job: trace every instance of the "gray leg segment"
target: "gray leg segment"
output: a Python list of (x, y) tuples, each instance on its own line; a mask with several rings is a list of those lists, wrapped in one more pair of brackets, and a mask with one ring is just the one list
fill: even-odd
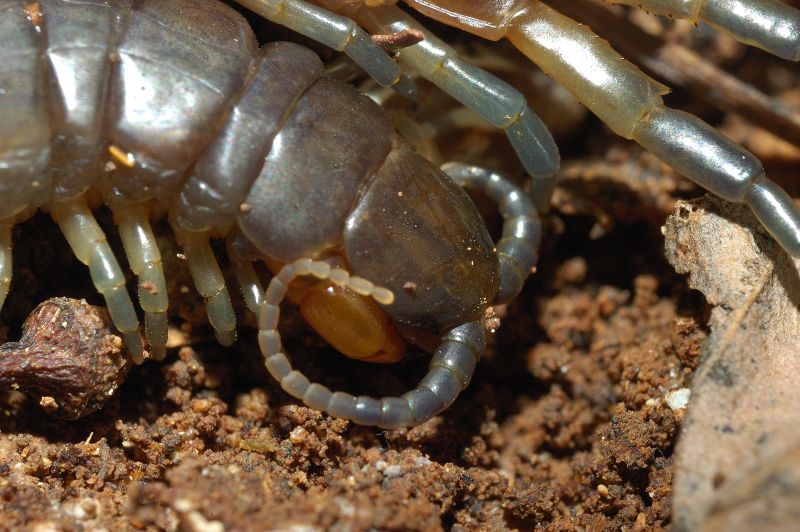
[(713, 193), (729, 201), (747, 203), (765, 227), (780, 245), (794, 257), (800, 257), (800, 211), (786, 192), (766, 177), (762, 164), (754, 155), (723, 136), (715, 129), (698, 118), (687, 113), (661, 106), (652, 110), (636, 125), (633, 135), (635, 140), (679, 172)]
[(309, 407), (326, 412), (333, 416), (349, 419), (359, 424), (392, 429), (414, 426), (422, 423), (447, 408), (468, 384), (485, 346), (485, 334), (481, 322), (470, 322), (453, 329), (444, 336), (431, 361), (429, 372), (416, 388), (399, 397), (386, 397), (379, 399), (366, 396), (355, 396), (341, 392), (333, 392), (323, 385), (312, 383), (301, 373), (293, 368), (283, 349), (277, 328), (280, 312), (278, 306), (285, 295), (289, 284), (298, 276), (311, 274), (321, 279), (328, 278), (373, 297), (384, 305), (392, 301), (391, 293), (362, 279), (351, 277), (341, 270), (331, 270), (327, 263), (302, 260), (286, 266), (270, 281), (259, 316), (259, 341), (267, 369), (289, 394), (301, 400)]
[(303, 0), (237, 0), (238, 3), (270, 21), (277, 23), (336, 50), (344, 53), (381, 85), (391, 87), (402, 95), (412, 98), (416, 95), (416, 87), (412, 80), (402, 74), (400, 68), (389, 55), (349, 18), (331, 12)]
[(500, 288), (494, 304), (500, 304), (508, 302), (520, 292), (525, 281), (538, 261), (538, 251), (542, 234), (542, 229), (536, 208), (520, 188), (502, 176), (485, 168), (461, 163), (446, 163), (441, 169), (463, 187), (482, 191), (497, 203), (504, 221), (502, 237), (496, 246), (500, 265)]
[[(419, 31), (426, 37), (422, 42), (399, 51), (400, 58), (420, 74), (494, 125), (504, 130), (527, 171), (534, 180), (533, 189), (553, 191), (551, 182), (559, 166), (559, 156), (557, 147), (549, 131), (538, 116), (529, 108), (523, 95), (507, 83), (482, 69), (468, 63), (459, 57), (456, 51), (394, 5), (363, 9), (358, 14), (359, 21), (372, 32), (394, 33), (412, 29)], [(544, 204), (550, 203), (548, 195)]]
[(779, 0), (616, 0), (620, 3), (636, 6), (654, 14), (690, 20), (696, 24), (703, 21), (745, 43), (762, 49), (785, 59), (796, 61), (800, 60), (800, 10)]

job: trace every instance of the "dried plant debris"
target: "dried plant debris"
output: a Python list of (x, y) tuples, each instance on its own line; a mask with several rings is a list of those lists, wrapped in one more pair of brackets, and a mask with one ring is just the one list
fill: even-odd
[(108, 401), (125, 378), (132, 362), (123, 348), (121, 338), (116, 334), (106, 309), (88, 305), (86, 301), (63, 298), (53, 298), (42, 303), (32, 312), (23, 325), (22, 339), (18, 342), (9, 342), (0, 346), (0, 389), (18, 390), (34, 398), (46, 411), (60, 418), (76, 419), (99, 410)]
[(710, 322), (711, 332), (705, 346), (702, 362), (693, 379), (692, 397), (677, 452), (674, 491), (674, 513), (677, 530), (783, 530), (796, 527), (800, 516), (800, 414), (800, 290), (799, 262), (789, 257), (766, 235), (748, 209), (708, 197), (693, 202), (679, 203), (664, 229), (668, 259), (679, 273), (688, 273), (690, 286), (701, 291), (713, 306)]
[(611, 230), (616, 223), (630, 223), (642, 220), (659, 225), (673, 208), (676, 197), (691, 191), (694, 185), (672, 170), (653, 155), (635, 145), (614, 146), (597, 156), (564, 162), (558, 176), (559, 184), (553, 195), (553, 203), (556, 209), (569, 215), (590, 215), (596, 218), (599, 227), (605, 232)]

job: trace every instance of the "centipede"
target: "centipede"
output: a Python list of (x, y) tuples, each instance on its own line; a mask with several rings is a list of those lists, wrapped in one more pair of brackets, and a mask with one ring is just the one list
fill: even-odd
[[(535, 262), (540, 226), (529, 198), (519, 189), (489, 172), (453, 167), (465, 185), (483, 187), (499, 201), (509, 224), (496, 249), (476, 208), (458, 183), (406, 146), (381, 108), (351, 86), (323, 76), (324, 63), (308, 48), (285, 42), (271, 42), (259, 47), (247, 21), (227, 5), (214, 1), (74, 2), (48, 0), (34, 4), (4, 1), (0, 6), (0, 34), (8, 45), (1, 79), (0, 116), (4, 116), (2, 159), (3, 297), (10, 283), (11, 228), (39, 209), (49, 213), (90, 275), (135, 361), (164, 358), (167, 335), (167, 286), (151, 219), (167, 217), (219, 342), (227, 346), (236, 339), (236, 319), (228, 289), (209, 240), (224, 239), (247, 306), (261, 316), (259, 337), (268, 368), (285, 389), (308, 404), (364, 424), (398, 427), (419, 423), (449, 405), (468, 381), (485, 343), (481, 317), (488, 304), (512, 298)], [(409, 342), (435, 353), (425, 382), (403, 397), (376, 399), (331, 391), (292, 369), (277, 336), (278, 304), (285, 294), (297, 305), (308, 323), (341, 352), (359, 360), (390, 362), (401, 359)], [(136, 275), (147, 346), (145, 350), (124, 274), (92, 210), (90, 197), (99, 194), (112, 213), (131, 271)], [(403, 82), (392, 59), (361, 31), (362, 41)], [(265, 263), (277, 274), (264, 291), (253, 266), (257, 260)], [(380, 279), (380, 287), (365, 279)]]
[[(258, 315), (259, 342), (267, 368), (286, 391), (310, 407), (363, 424), (395, 429), (420, 424), (447, 408), (469, 382), (486, 343), (482, 316), (488, 307), (513, 300), (536, 263), (542, 230), (538, 212), (547, 207), (560, 157), (551, 134), (520, 93), (504, 81), (468, 62), (390, 0), (240, 0), (239, 5), (346, 55), (377, 83), (413, 99), (416, 86), (408, 71), (425, 78), (505, 132), (531, 180), (525, 191), (489, 168), (455, 163), (439, 168), (409, 147), (379, 105), (350, 85), (325, 76), (325, 66), (315, 52), (296, 44), (272, 41), (260, 46), (245, 19), (230, 6), (214, 0), (37, 0), (0, 0), (0, 221), (0, 306), (10, 289), (12, 265), (12, 229), (40, 209), (52, 216), (79, 261), (85, 264), (135, 362), (165, 358), (169, 304), (162, 260), (151, 226), (152, 219), (167, 218), (219, 343), (229, 346), (237, 338), (232, 299), (210, 241), (222, 238), (247, 308)], [(438, 20), (491, 39), (507, 38), (616, 131), (644, 146), (681, 173), (727, 200), (748, 203), (773, 237), (792, 255), (800, 254), (800, 210), (780, 187), (767, 178), (758, 159), (694, 116), (662, 105), (666, 88), (637, 69), (586, 28), (535, 0), (483, 4), (454, 0), (406, 1), (410, 6)], [(384, 363), (400, 360), (409, 344), (432, 354), (429, 370), (418, 386), (399, 397), (374, 398), (330, 390), (293, 368), (278, 335), (280, 304), (286, 298), (298, 306), (307, 323), (342, 354), (360, 360)], [(659, 13), (704, 19), (776, 54), (797, 60), (798, 10), (765, 0), (733, 21), (723, 2), (696, 2), (698, 8), (684, 12), (662, 0), (650, 3)], [(141, 339), (139, 319), (119, 263), (92, 209), (98, 196), (112, 214), (129, 266), (136, 278), (147, 348)], [(495, 201), (503, 217), (502, 235), (495, 244), (464, 188), (480, 189)], [(422, 38), (393, 56), (367, 33), (388, 35), (415, 30)], [(778, 22), (778, 36), (756, 27), (755, 14)], [(265, 290), (254, 267), (263, 262), (274, 274)]]

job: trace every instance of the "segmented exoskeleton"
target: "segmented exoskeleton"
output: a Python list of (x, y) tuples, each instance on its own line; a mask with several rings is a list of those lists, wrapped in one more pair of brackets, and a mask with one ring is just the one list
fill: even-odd
[[(401, 0), (406, 4), (434, 19), (491, 40), (507, 39), (546, 73), (562, 85), (618, 135), (634, 140), (680, 173), (727, 201), (746, 203), (778, 243), (791, 255), (800, 258), (800, 211), (785, 191), (768, 178), (758, 158), (691, 114), (665, 106), (662, 97), (669, 89), (630, 63), (586, 25), (563, 15), (541, 0)], [(493, 82), (470, 70), (451, 48), (394, 5), (399, 0), (311, 0), (316, 4), (343, 14), (375, 33), (390, 33), (414, 28), (425, 36), (424, 42), (400, 51), (402, 61), (496, 125), (506, 129), (533, 181), (535, 194), (546, 199), (550, 175), (531, 160), (546, 161), (539, 151), (519, 149), (513, 124), (527, 113), (519, 110), (520, 93), (501, 82)], [(615, 3), (631, 4), (660, 15), (707, 23), (743, 42), (790, 60), (800, 61), (800, 11), (778, 0), (611, 0)], [(242, 4), (269, 15), (298, 0), (236, 0)]]
[[(228, 6), (212, 0), (81, 0), (41, 0), (37, 3), (0, 0), (0, 245), (0, 301), (5, 297), (10, 280), (11, 228), (38, 208), (51, 212), (78, 258), (87, 266), (134, 358), (141, 363), (144, 355), (137, 320), (122, 271), (90, 209), (90, 197), (100, 194), (114, 215), (131, 269), (137, 276), (147, 338), (154, 358), (164, 357), (167, 331), (167, 289), (150, 219), (167, 214), (219, 341), (227, 345), (235, 340), (235, 317), (222, 274), (209, 244), (210, 238), (227, 237), (229, 254), (249, 308), (260, 315), (260, 341), (268, 369), (288, 391), (314, 407), (366, 424), (394, 427), (415, 425), (447, 407), (467, 384), (485, 344), (482, 317), (487, 306), (514, 297), (535, 262), (540, 229), (531, 201), (514, 186), (481, 169), (453, 165), (449, 171), (467, 186), (480, 186), (498, 201), (506, 218), (506, 231), (496, 250), (476, 209), (459, 185), (428, 161), (406, 147), (379, 106), (350, 86), (324, 77), (322, 61), (309, 49), (290, 43), (268, 43), (260, 49), (246, 21)], [(355, 358), (386, 362), (402, 358), (406, 340), (434, 352), (429, 373), (419, 387), (401, 397), (376, 399), (332, 392), (291, 369), (277, 334), (278, 304), (287, 291), (311, 325), (343, 353)], [(410, 86), (390, 58), (362, 31), (349, 29), (349, 51), (390, 74), (384, 81), (405, 93)], [(264, 293), (252, 265), (264, 260), (277, 273)], [(290, 283), (299, 275), (319, 277), (318, 283)], [(363, 278), (375, 279), (387, 288), (377, 287)]]
[[(532, 203), (518, 189), (488, 170), (455, 165), (446, 170), (463, 184), (483, 188), (498, 202), (505, 217), (504, 233), (495, 253), (479, 217), (460, 189), (422, 158), (403, 146), (378, 108), (354, 89), (321, 77), (322, 67), (313, 53), (290, 44), (270, 44), (258, 50), (249, 28), (232, 10), (214, 1), (71, 0), (0, 1), (0, 212), (0, 304), (9, 290), (12, 227), (39, 207), (50, 211), (95, 282), (136, 360), (143, 359), (137, 320), (119, 266), (89, 208), (88, 197), (99, 193), (113, 212), (132, 271), (137, 274), (147, 336), (154, 359), (165, 355), (167, 297), (160, 257), (148, 219), (167, 213), (221, 344), (235, 339), (235, 320), (227, 290), (208, 239), (223, 236), (249, 308), (260, 313), (260, 341), (269, 369), (287, 391), (314, 407), (366, 424), (395, 427), (417, 424), (446, 407), (468, 381), (485, 342), (478, 318), (486, 307), (516, 295), (535, 261), (540, 229)], [(626, 61), (589, 30), (537, 0), (404, 0), (407, 4), (439, 20), (491, 39), (508, 38), (617, 132), (640, 143), (682, 173), (725, 199), (747, 203), (779, 243), (792, 255), (800, 256), (800, 211), (785, 192), (768, 179), (758, 159), (694, 116), (665, 107), (661, 97), (667, 89)], [(385, 35), (416, 29), (425, 39), (399, 53), (403, 62), (505, 132), (532, 178), (531, 197), (540, 207), (547, 204), (560, 158), (552, 137), (518, 91), (496, 77), (460, 59), (452, 49), (387, 0), (235, 0), (255, 12), (346, 54), (380, 84), (410, 96), (414, 85), (359, 26)], [(419, 387), (400, 398), (375, 399), (331, 392), (291, 368), (277, 335), (278, 304), (285, 295), (297, 302), (308, 322), (341, 351), (356, 358), (386, 362), (400, 358), (403, 338), (434, 352), (430, 371)], [(640, 4), (654, 11), (726, 27), (735, 37), (792, 60), (800, 56), (800, 12), (775, 0), (645, 0)], [(264, 295), (252, 266), (262, 259), (277, 273)], [(324, 279), (314, 286), (294, 278), (309, 275)], [(388, 287), (350, 277), (340, 266)]]

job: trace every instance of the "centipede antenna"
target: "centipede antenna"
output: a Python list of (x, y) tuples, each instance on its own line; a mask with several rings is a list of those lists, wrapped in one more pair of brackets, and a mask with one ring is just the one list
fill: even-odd
[(441, 169), (463, 187), (482, 191), (497, 204), (503, 219), (503, 230), (501, 238), (496, 245), (500, 266), (500, 288), (494, 304), (507, 303), (520, 292), (525, 281), (538, 261), (538, 251), (542, 234), (542, 228), (536, 208), (522, 189), (499, 174), (483, 167), (455, 162), (444, 164)]
[(236, 339), (236, 319), (224, 278), (209, 243), (209, 235), (204, 232), (190, 232), (179, 229), (176, 224), (172, 224), (178, 241), (183, 247), (183, 251), (192, 278), (198, 291), (205, 300), (207, 313), (210, 324), (214, 329), (217, 340), (222, 346), (228, 346), (234, 343)]
[(90, 275), (96, 289), (104, 298), (113, 322), (122, 334), (129, 352), (136, 363), (142, 363), (144, 359), (143, 347), (138, 328), (138, 320), (125, 284), (125, 280), (118, 262), (109, 245), (105, 235), (83, 197), (51, 204), (51, 214), (65, 236), (70, 246), (78, 259), (89, 267)]
[(12, 274), (12, 225), (7, 225), (0, 223), (0, 310), (2, 309), (9, 290)]
[(468, 384), (485, 346), (485, 335), (482, 323), (475, 321), (456, 327), (444, 336), (431, 361), (429, 371), (416, 388), (399, 397), (386, 397), (379, 399), (367, 396), (355, 396), (342, 392), (334, 392), (319, 383), (311, 383), (307, 377), (293, 368), (283, 349), (277, 327), (280, 315), (279, 305), (287, 293), (289, 284), (297, 277), (310, 274), (320, 278), (331, 278), (334, 272), (343, 284), (354, 290), (358, 289), (374, 297), (391, 301), (391, 292), (341, 270), (331, 269), (328, 264), (304, 259), (285, 265), (269, 284), (259, 314), (259, 342), (267, 369), (287, 393), (302, 401), (311, 408), (328, 412), (332, 416), (349, 419), (358, 424), (393, 429), (418, 425), (447, 408)]
[(133, 204), (118, 202), (113, 207), (115, 219), (131, 270), (138, 276), (138, 293), (140, 304), (145, 313), (145, 330), (152, 357), (157, 360), (161, 360), (165, 357), (168, 332), (167, 313), (168, 297), (160, 251), (150, 225), (147, 206), (141, 203)]
[(331, 12), (302, 0), (237, 0), (238, 3), (270, 21), (286, 27), (333, 49), (344, 53), (380, 85), (392, 88), (407, 98), (417, 99), (417, 85), (407, 76), (402, 73), (398, 64), (363, 30), (351, 19)]

